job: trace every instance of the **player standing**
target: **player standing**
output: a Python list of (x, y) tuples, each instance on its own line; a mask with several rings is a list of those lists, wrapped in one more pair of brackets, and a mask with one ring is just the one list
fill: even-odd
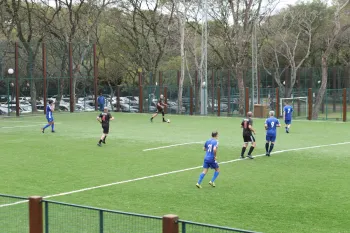
[(289, 133), (289, 129), (291, 124), (292, 118), (293, 107), (289, 105), (287, 101), (285, 101), (285, 105), (283, 110), (283, 114), (285, 123), (285, 127), (286, 133)]
[(276, 132), (277, 127), (280, 127), (280, 123), (278, 119), (274, 117), (274, 111), (270, 111), (269, 114), (270, 117), (266, 119), (265, 123), (266, 135), (266, 142), (265, 146), (266, 152), (266, 156), (270, 156), (271, 151), (273, 150), (276, 138)]
[(209, 183), (212, 187), (216, 187), (214, 182), (218, 176), (219, 174), (219, 166), (216, 159), (218, 144), (218, 132), (216, 131), (212, 133), (212, 138), (208, 140), (205, 142), (203, 150), (206, 151), (203, 166), (203, 172), (200, 174), (199, 179), (196, 185), (198, 188), (202, 188), (201, 183), (204, 177), (207, 173), (209, 168), (215, 169), (214, 175)]
[(244, 145), (243, 145), (240, 158), (245, 158), (244, 155), (244, 154), (249, 143), (250, 141), (251, 145), (251, 146), (248, 152), (247, 158), (253, 159), (252, 155), (251, 154), (253, 151), (256, 145), (256, 143), (253, 133), (255, 134), (256, 133), (253, 127), (252, 128), (253, 122), (253, 121), (251, 118), (253, 114), (252, 112), (248, 112), (247, 114), (247, 118), (243, 119), (241, 126), (243, 129), (243, 135)]
[(106, 107), (104, 107), (104, 112), (101, 113), (97, 118), (97, 120), (101, 123), (103, 131), (103, 133), (97, 145), (101, 147), (102, 146), (101, 143), (106, 143), (106, 138), (109, 132), (109, 124), (110, 120), (114, 120), (114, 117), (108, 112), (108, 108)]
[(49, 100), (49, 105), (47, 105), (46, 110), (46, 118), (48, 122), (48, 124), (47, 124), (42, 128), (41, 129), (42, 133), (44, 133), (45, 129), (49, 127), (51, 124), (51, 132), (53, 133), (55, 132), (54, 127), (54, 120), (53, 116), (54, 108), (55, 108), (54, 106), (54, 102), (53, 100)]
[(164, 100), (164, 96), (161, 94), (156, 106), (157, 108), (156, 113), (152, 115), (152, 117), (150, 119), (151, 122), (153, 122), (153, 119), (159, 114), (157, 113), (162, 113), (163, 121), (164, 122), (166, 122), (165, 118), (164, 107), (168, 105), (166, 103), (165, 105), (163, 98)]

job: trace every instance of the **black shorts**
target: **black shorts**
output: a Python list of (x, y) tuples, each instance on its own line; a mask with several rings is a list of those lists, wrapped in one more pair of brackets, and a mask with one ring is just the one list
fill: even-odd
[(158, 107), (157, 108), (156, 113), (164, 113), (164, 108)]
[(253, 135), (249, 135), (251, 136), (243, 136), (243, 139), (245, 143), (251, 142), (255, 142), (255, 139)]
[(109, 125), (102, 125), (103, 132), (104, 134), (108, 134), (109, 132)]

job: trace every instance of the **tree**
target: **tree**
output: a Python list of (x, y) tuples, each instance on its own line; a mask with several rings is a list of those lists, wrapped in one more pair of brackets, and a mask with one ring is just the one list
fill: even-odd
[(269, 26), (264, 28), (270, 35), (270, 39), (266, 40), (269, 46), (274, 52), (275, 70), (280, 68), (278, 60), (280, 59), (279, 56), (282, 56), (287, 62), (291, 72), (290, 75), (290, 80), (286, 80), (285, 85), (281, 84), (280, 75), (274, 75), (276, 83), (277, 83), (282, 93), (284, 93), (284, 97), (289, 98), (291, 95), (296, 79), (298, 69), (301, 67), (310, 54), (310, 50), (312, 41), (313, 28), (313, 24), (317, 17), (319, 12), (311, 11), (303, 3), (296, 6), (289, 6), (286, 10), (281, 12), (278, 16), (272, 18), (269, 22)]
[(342, 23), (341, 17), (344, 9), (349, 6), (349, 0), (342, 3), (337, 0), (336, 7), (334, 14), (334, 18), (331, 24), (330, 29), (328, 33), (324, 39), (324, 45), (322, 49), (321, 64), (322, 70), (322, 74), (321, 85), (317, 93), (315, 103), (313, 107), (312, 118), (317, 119), (320, 108), (326, 89), (327, 85), (328, 69), (328, 59), (333, 49), (335, 44), (339, 38), (346, 30), (350, 28), (350, 24), (347, 20), (346, 23)]

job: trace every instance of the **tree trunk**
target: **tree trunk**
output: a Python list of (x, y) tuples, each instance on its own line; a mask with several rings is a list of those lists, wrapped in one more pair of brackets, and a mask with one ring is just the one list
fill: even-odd
[(195, 84), (194, 90), (195, 92), (195, 113), (199, 113), (200, 111), (200, 92), (201, 88), (199, 87), (201, 87), (202, 73), (200, 69), (198, 72), (198, 77), (196, 81), (198, 82), (194, 82)]
[[(31, 81), (30, 86), (30, 91), (31, 101), (32, 111), (35, 112), (37, 111), (36, 102), (37, 104), (37, 94), (36, 90), (35, 81), (33, 81), (32, 73), (34, 64), (31, 63), (35, 61), (34, 60), (32, 57), (32, 59), (28, 59), (26, 68), (27, 72), (27, 76), (30, 81)], [(31, 54), (31, 52), (28, 53)]]
[(327, 84), (328, 69), (327, 58), (326, 56), (322, 56), (322, 79), (320, 88), (318, 91), (313, 109), (312, 116), (313, 119), (317, 119), (321, 104), (326, 90)]
[(180, 44), (181, 62), (181, 74), (179, 82), (178, 101), (178, 113), (181, 113), (182, 107), (182, 101), (183, 85), (185, 74), (185, 56), (184, 45), (185, 37), (184, 39), (185, 33), (185, 23), (184, 23), (182, 18), (179, 19), (180, 31)]

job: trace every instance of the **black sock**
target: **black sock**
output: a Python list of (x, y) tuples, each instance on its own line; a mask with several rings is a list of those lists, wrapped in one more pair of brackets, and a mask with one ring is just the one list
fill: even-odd
[(274, 147), (274, 144), (271, 143), (269, 150), (269, 152), (270, 154), (273, 149)]
[(99, 144), (103, 143), (102, 142), (101, 138), (99, 141)]
[(103, 142), (105, 142), (107, 135), (106, 135), (103, 140)]
[(251, 154), (253, 151), (255, 147), (251, 146), (249, 150), (248, 155), (252, 155)]
[(241, 156), (242, 157), (243, 157), (246, 149), (246, 147), (242, 147)]
[(153, 117), (150, 118), (153, 119)]
[(265, 145), (266, 153), (268, 153), (269, 149), (269, 145), (268, 141)]

